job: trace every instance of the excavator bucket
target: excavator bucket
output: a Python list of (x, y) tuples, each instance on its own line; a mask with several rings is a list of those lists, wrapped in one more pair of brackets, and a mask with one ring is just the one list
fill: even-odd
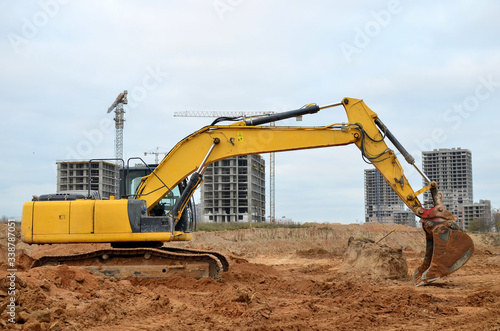
[(454, 272), (464, 265), (472, 255), (474, 250), (474, 245), (472, 239), (454, 222), (455, 218), (443, 205), (438, 205), (431, 209), (426, 209), (422, 208), (417, 212), (421, 218), (426, 237), (426, 252), (422, 265), (415, 270), (413, 277), (416, 286), (426, 285)]

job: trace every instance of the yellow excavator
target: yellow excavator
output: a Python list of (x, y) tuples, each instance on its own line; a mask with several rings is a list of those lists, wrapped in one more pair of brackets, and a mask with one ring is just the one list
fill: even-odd
[[(423, 263), (413, 274), (416, 286), (427, 284), (451, 273), (463, 266), (473, 254), (474, 246), (470, 237), (457, 226), (455, 217), (444, 207), (436, 182), (431, 181), (416, 167), (414, 158), (410, 155), (378, 117), (361, 99), (344, 98), (342, 102), (321, 107), (315, 104), (309, 104), (299, 109), (257, 117), (243, 118), (220, 118), (183, 139), (168, 153), (157, 167), (144, 176), (126, 176), (123, 180), (127, 185), (137, 183), (135, 192), (107, 200), (94, 199), (89, 196), (71, 199), (42, 201), (35, 199), (24, 204), (22, 218), (22, 240), (27, 243), (42, 244), (73, 243), (111, 243), (111, 247), (74, 255), (44, 256), (34, 261), (33, 266), (61, 264), (77, 265), (102, 274), (119, 277), (129, 276), (158, 277), (180, 274), (195, 277), (209, 276), (219, 280), (222, 271), (228, 270), (229, 264), (223, 255), (215, 252), (176, 248), (163, 244), (172, 241), (188, 241), (192, 239), (192, 228), (186, 216), (193, 193), (201, 184), (204, 172), (209, 164), (228, 158), (243, 155), (277, 152), (354, 144), (360, 149), (362, 158), (376, 168), (401, 199), (421, 220), (426, 239), (426, 251)], [(313, 127), (264, 125), (285, 119), (311, 114), (337, 106), (344, 106), (349, 122)], [(387, 137), (410, 165), (414, 166), (428, 184), (416, 192), (412, 189), (394, 152), (386, 143)], [(431, 191), (434, 207), (425, 209), (417, 197), (426, 191)], [(171, 208), (164, 208), (166, 197), (172, 200)], [(218, 124), (225, 121), (235, 121), (228, 125)]]

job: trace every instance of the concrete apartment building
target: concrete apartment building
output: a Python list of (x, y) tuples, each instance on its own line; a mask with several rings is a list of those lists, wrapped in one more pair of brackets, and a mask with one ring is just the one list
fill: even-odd
[[(442, 149), (422, 152), (422, 165), (423, 171), (430, 180), (437, 182), (439, 191), (443, 192), (444, 198), (444, 204), (449, 211), (458, 217), (459, 224), (467, 228), (469, 220), (464, 219), (464, 206), (473, 204), (472, 158), (470, 150), (458, 148)], [(424, 192), (424, 206), (428, 207), (432, 205), (432, 198), (429, 192)]]
[(392, 189), (379, 172), (375, 169), (364, 169), (365, 203), (365, 222), (374, 222), (387, 223), (406, 224), (411, 226), (415, 226), (415, 216), (413, 212), (406, 209), (406, 206), (396, 193)]
[(412, 211), (408, 209), (404, 210), (398, 210), (393, 212), (393, 223), (397, 224), (408, 225), (413, 227), (417, 227), (416, 217), (413, 211)]
[(101, 198), (108, 198), (112, 195), (115, 195), (118, 183), (118, 171), (119, 167), (115, 164), (104, 161), (93, 161), (90, 163), (87, 161), (57, 161), (57, 194), (62, 191), (85, 190), (89, 190), (89, 174), (91, 177), (90, 189), (97, 191), (100, 193)]
[(245, 156), (240, 156), (216, 162), (207, 167), (204, 177), (204, 181), (201, 188), (201, 220), (205, 222), (265, 222), (265, 160), (259, 155), (249, 155)]
[(470, 222), (477, 220), (485, 222), (488, 226), (491, 232), (493, 225), (493, 220), (490, 200), (480, 200), (479, 203), (467, 204), (463, 204), (463, 215), (465, 224), (470, 224)]

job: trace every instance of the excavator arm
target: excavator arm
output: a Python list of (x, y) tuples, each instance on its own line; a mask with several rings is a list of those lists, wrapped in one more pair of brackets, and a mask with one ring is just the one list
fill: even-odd
[[(152, 174), (144, 178), (137, 190), (136, 198), (145, 200), (149, 212), (169, 191), (192, 173), (190, 184), (174, 208), (171, 216), (177, 224), (185, 204), (202, 181), (202, 175), (209, 164), (228, 158), (243, 155), (328, 147), (354, 144), (360, 149), (363, 159), (374, 166), (406, 205), (422, 220), (427, 242), (426, 255), (423, 264), (415, 271), (414, 280), (420, 285), (436, 280), (459, 269), (470, 257), (473, 251), (473, 241), (455, 223), (455, 218), (441, 203), (436, 183), (428, 180), (415, 165), (413, 157), (409, 154), (373, 111), (360, 99), (345, 98), (341, 103), (324, 107), (313, 104), (300, 109), (272, 115), (242, 120), (230, 125), (214, 125), (205, 127), (182, 140), (168, 153)], [(349, 122), (317, 127), (264, 126), (262, 125), (292, 117), (315, 113), (321, 110), (342, 105), (345, 109)], [(428, 184), (417, 192), (413, 190), (394, 151), (385, 143), (385, 138), (389, 139), (410, 164), (420, 172)], [(430, 189), (435, 205), (431, 210), (423, 208), (417, 196)]]

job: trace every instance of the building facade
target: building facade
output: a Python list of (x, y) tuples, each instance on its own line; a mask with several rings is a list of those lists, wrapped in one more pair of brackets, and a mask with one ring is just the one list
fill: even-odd
[(413, 212), (405, 209), (406, 205), (404, 203), (395, 192), (387, 183), (382, 175), (375, 169), (364, 169), (365, 203), (365, 222), (395, 223), (400, 224), (406, 224), (411, 226), (415, 226), (415, 216)]
[[(424, 151), (422, 154), (422, 165), (423, 171), (431, 181), (436, 181), (438, 185), (438, 190), (442, 192), (444, 196), (443, 203), (450, 212), (458, 217), (458, 222), (466, 229), (468, 224), (464, 218), (463, 211), (463, 206), (473, 204), (472, 158), (470, 150), (458, 148), (451, 149), (442, 149), (430, 151)], [(429, 192), (425, 192), (423, 202), (426, 207), (432, 206), (432, 198)]]
[(416, 227), (417, 224), (416, 219), (414, 212), (408, 209), (404, 210), (402, 210), (394, 211), (393, 216), (393, 223), (397, 224), (408, 225), (412, 227)]
[(463, 204), (463, 214), (464, 220), (467, 225), (474, 221), (479, 221), (486, 225), (489, 231), (493, 231), (493, 220), (490, 200), (480, 200), (479, 203), (467, 204)]
[(259, 155), (248, 155), (230, 158), (216, 162), (208, 166), (204, 175), (204, 181), (201, 188), (201, 220), (205, 222), (265, 222), (265, 160)]
[(90, 164), (89, 161), (57, 161), (57, 193), (60, 193), (64, 191), (87, 190), (89, 189), (89, 176), (90, 178), (90, 190), (98, 191), (101, 197), (102, 198), (106, 199), (115, 194), (118, 186), (119, 168), (116, 164), (104, 161), (92, 161)]

